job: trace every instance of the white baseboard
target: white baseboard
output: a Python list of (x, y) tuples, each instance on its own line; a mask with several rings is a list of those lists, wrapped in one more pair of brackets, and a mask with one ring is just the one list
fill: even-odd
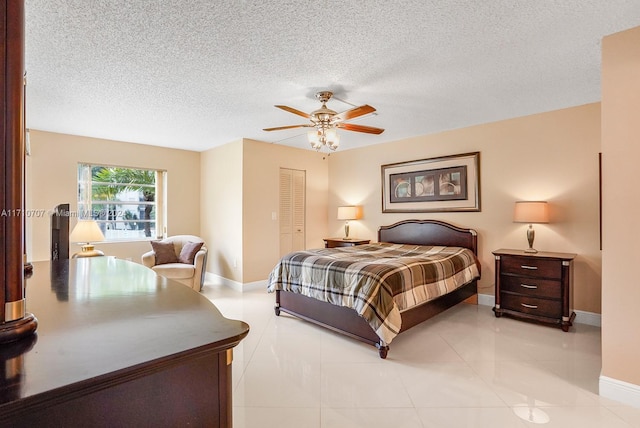
[(267, 290), (267, 280), (258, 280), (260, 281), (256, 281), (248, 283), (244, 283), (243, 287), (243, 291), (254, 291), (259, 290), (257, 291), (263, 290), (266, 294)]
[(488, 306), (494, 306), (495, 302), (495, 298), (494, 295), (490, 295), (482, 294), (478, 293), (478, 303), (479, 305)]
[(231, 288), (237, 291), (241, 292), (264, 289), (266, 293), (267, 281), (263, 280), (247, 283), (243, 283), (236, 281), (231, 280), (222, 276), (208, 272), (206, 272), (205, 277), (205, 281), (223, 285)]
[(237, 281), (234, 281), (216, 274), (211, 273), (206, 271), (205, 278), (205, 282), (220, 284), (241, 292), (243, 291), (243, 284)]
[(575, 323), (585, 324), (594, 326), (601, 327), (601, 314), (594, 313), (583, 311), (577, 310), (573, 310), (576, 314)]
[(640, 386), (601, 375), (599, 379), (599, 395), (605, 398), (620, 402), (640, 409)]
[[(590, 325), (594, 326), (601, 327), (601, 316), (600, 314), (577, 310), (573, 310), (576, 314), (575, 323)], [(478, 294), (478, 304), (488, 306), (494, 306), (495, 302), (495, 298), (494, 295)]]

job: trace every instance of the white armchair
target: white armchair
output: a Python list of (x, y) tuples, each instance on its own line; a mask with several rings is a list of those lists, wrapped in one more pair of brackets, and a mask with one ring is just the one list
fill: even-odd
[[(192, 288), (197, 291), (201, 291), (206, 271), (206, 264), (208, 251), (204, 242), (200, 237), (192, 235), (176, 235), (165, 239), (161, 241), (155, 241), (151, 244), (154, 249), (142, 255), (142, 264), (150, 268), (160, 275), (180, 282)], [(198, 245), (202, 243), (201, 247)]]

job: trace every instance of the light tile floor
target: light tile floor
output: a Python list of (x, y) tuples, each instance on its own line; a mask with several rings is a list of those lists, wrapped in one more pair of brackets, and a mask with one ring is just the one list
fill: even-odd
[(490, 307), (461, 304), (398, 336), (391, 344), (387, 360), (380, 359), (375, 348), (326, 330), (285, 314), (276, 317), (273, 310), (274, 295), (260, 289), (241, 293), (224, 286), (207, 283), (202, 292), (226, 317), (246, 321), (251, 327), (249, 335), (234, 349), (233, 382), (234, 428), (344, 428), (521, 427), (534, 426), (557, 427), (640, 427), (640, 410), (598, 396), (598, 379), (601, 367), (600, 328), (578, 324), (567, 333), (557, 329), (505, 318), (495, 318)]

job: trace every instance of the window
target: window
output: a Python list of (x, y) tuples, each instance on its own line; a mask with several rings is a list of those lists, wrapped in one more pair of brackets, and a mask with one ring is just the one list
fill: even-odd
[(95, 219), (102, 231), (107, 241), (153, 239), (163, 235), (164, 223), (164, 204), (163, 191), (166, 175), (165, 171), (87, 164), (80, 163), (78, 167), (78, 219)]

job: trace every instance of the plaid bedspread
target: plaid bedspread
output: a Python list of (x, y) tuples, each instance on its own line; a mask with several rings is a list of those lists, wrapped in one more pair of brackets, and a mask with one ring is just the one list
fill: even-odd
[(268, 281), (268, 291), (282, 290), (294, 292), (337, 305), (353, 308), (360, 316), (364, 317), (382, 340), (388, 345), (401, 330), (401, 311), (421, 304), (454, 290), (480, 276), (476, 258), (472, 251), (459, 247), (421, 246), (401, 244), (377, 243), (367, 245), (298, 251), (284, 256), (271, 272)]

